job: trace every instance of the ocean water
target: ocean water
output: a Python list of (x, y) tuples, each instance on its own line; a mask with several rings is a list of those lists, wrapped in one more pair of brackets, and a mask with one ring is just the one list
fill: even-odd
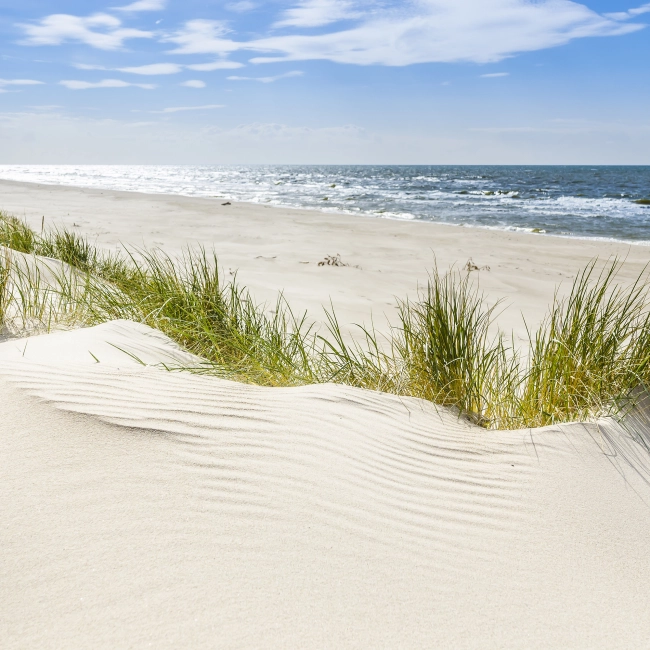
[(0, 165), (0, 178), (14, 180), (85, 187), (206, 197), (397, 219), (427, 221), (470, 227), (536, 232), (542, 234), (619, 240), (650, 245), (650, 206), (634, 202), (650, 198), (650, 166), (610, 167), (564, 166), (190, 166), (120, 165)]

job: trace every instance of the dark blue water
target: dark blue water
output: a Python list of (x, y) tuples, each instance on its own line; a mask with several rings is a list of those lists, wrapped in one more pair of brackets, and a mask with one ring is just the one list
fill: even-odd
[(650, 199), (650, 166), (617, 167), (569, 166), (133, 166), (0, 165), (0, 178), (89, 187), (210, 197), (401, 219), (429, 221), (476, 227), (537, 232), (546, 234), (610, 239), (650, 243), (650, 206), (635, 202)]

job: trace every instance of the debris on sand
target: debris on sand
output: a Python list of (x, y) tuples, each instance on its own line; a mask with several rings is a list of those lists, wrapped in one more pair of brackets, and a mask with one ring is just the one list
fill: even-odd
[(474, 263), (473, 259), (469, 258), (463, 269), (468, 272), (485, 270), (486, 271), (490, 271), (490, 266), (486, 265), (480, 267)]
[(318, 266), (326, 266), (347, 267), (351, 267), (361, 269), (360, 265), (354, 265), (349, 263), (343, 262), (339, 253), (335, 254), (337, 255), (327, 256), (322, 260), (318, 262)]

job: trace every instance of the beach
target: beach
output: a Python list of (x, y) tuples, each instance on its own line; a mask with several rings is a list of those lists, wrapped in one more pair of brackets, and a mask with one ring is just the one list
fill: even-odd
[[(328, 213), (312, 210), (286, 209), (248, 203), (223, 204), (224, 200), (44, 185), (0, 180), (1, 209), (24, 219), (39, 231), (43, 220), (47, 226), (65, 226), (87, 236), (98, 245), (113, 248), (122, 243), (135, 247), (158, 247), (170, 253), (180, 253), (183, 247), (200, 245), (215, 252), (226, 277), (235, 274), (257, 299), (272, 306), (281, 290), (297, 313), (306, 310), (315, 321), (322, 318), (322, 307), (332, 303), (342, 324), (368, 324), (372, 315), (378, 328), (395, 319), (396, 300), (414, 296), (436, 264), (441, 271), (465, 266), (470, 258), (478, 268), (488, 266), (490, 270), (480, 271), (480, 286), (492, 301), (503, 300), (499, 323), (504, 332), (514, 331), (521, 339), (526, 335), (522, 314), (533, 328), (543, 318), (558, 285), (566, 284), (593, 259), (626, 259), (621, 275), (622, 280), (635, 278), (650, 259), (650, 247), (615, 242), (558, 237)], [(349, 267), (318, 266), (319, 262), (338, 253)]]
[[(270, 388), (168, 369), (198, 361), (168, 338), (145, 325), (121, 320), (86, 328), (0, 342), (0, 448), (3, 502), (0, 636), (6, 648), (258, 648), (645, 648), (649, 642), (650, 616), (644, 600), (650, 575), (650, 469), (648, 411), (643, 401), (621, 422), (610, 418), (513, 431), (486, 430), (424, 400), (333, 384)], [(592, 259), (622, 258), (621, 280), (634, 280), (647, 264), (650, 248), (639, 245), (356, 216), (200, 198), (0, 181), (0, 210), (25, 219), (33, 228), (69, 228), (110, 250), (120, 245), (158, 247), (173, 254), (196, 244), (216, 252), (225, 278), (235, 277), (271, 309), (280, 290), (295, 311), (306, 310), (317, 325), (330, 301), (344, 327), (373, 322), (381, 332), (397, 320), (396, 299), (414, 298), (433, 268), (477, 266), (471, 273), (492, 304), (501, 301), (499, 327), (520, 341), (543, 319), (559, 285), (559, 295)], [(338, 256), (350, 266), (318, 265), (328, 256)]]

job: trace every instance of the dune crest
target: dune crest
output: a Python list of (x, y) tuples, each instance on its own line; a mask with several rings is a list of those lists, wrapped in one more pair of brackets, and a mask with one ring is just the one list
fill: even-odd
[(2, 583), (0, 630), (8, 648), (59, 647), (294, 647), (615, 648), (646, 647), (650, 619), (644, 597), (650, 577), (650, 455), (643, 443), (646, 421), (641, 410), (630, 417), (630, 429), (608, 420), (522, 431), (485, 431), (423, 401), (330, 384), (292, 388), (265, 388), (164, 369), (198, 361), (160, 333), (138, 324), (118, 320), (95, 327), (0, 343), (0, 451), (5, 509), (0, 566)]

